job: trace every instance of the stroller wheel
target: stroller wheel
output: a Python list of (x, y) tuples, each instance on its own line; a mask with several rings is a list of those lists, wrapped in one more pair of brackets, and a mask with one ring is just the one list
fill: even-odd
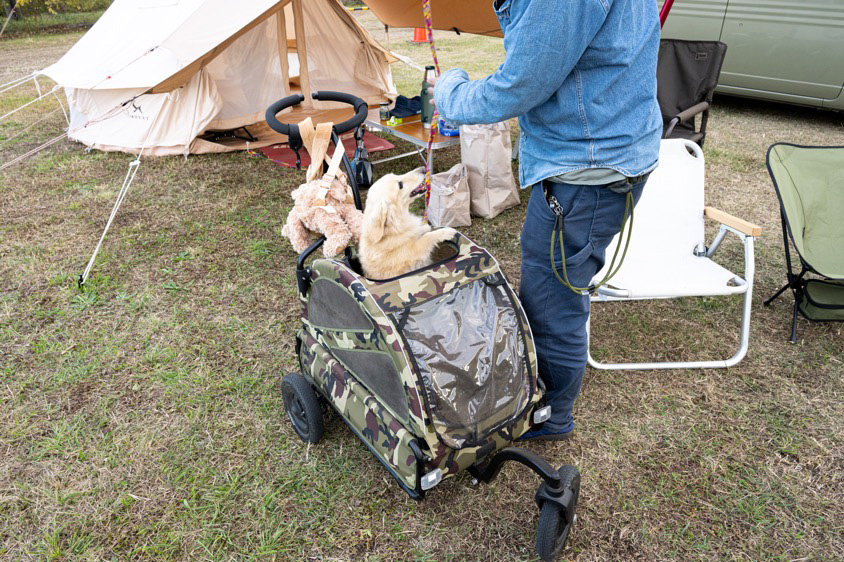
[(562, 479), (564, 488), (571, 490), (573, 495), (572, 510), (571, 514), (564, 513), (564, 509), (558, 504), (548, 501), (542, 503), (539, 520), (537, 529), (536, 548), (541, 560), (549, 562), (557, 559), (565, 545), (572, 526), (576, 520), (575, 510), (580, 488), (580, 475), (577, 469), (571, 465), (566, 465), (560, 468), (559, 473)]
[(296, 433), (306, 443), (315, 444), (321, 439), (323, 432), (323, 421), (320, 406), (316, 394), (305, 378), (300, 373), (291, 373), (283, 377), (281, 386), (284, 405)]

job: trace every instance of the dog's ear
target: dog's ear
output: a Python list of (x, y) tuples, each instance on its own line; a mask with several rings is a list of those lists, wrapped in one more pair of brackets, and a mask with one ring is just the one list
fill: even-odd
[[(370, 203), (368, 201), (361, 230), (366, 233), (366, 236), (377, 242), (383, 238), (388, 218), (388, 206), (384, 201), (374, 202)], [(374, 208), (370, 208), (370, 204), (374, 204)]]

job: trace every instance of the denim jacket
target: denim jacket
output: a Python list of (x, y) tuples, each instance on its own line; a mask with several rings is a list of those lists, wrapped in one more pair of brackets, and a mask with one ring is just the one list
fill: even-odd
[(495, 73), (483, 79), (471, 81), (463, 69), (452, 69), (442, 74), (436, 84), (435, 98), (439, 112), (446, 119), (458, 124), (496, 123), (518, 116), (520, 127), (520, 183), (524, 188), (550, 177), (585, 168), (610, 168), (633, 178), (656, 167), (663, 122), (656, 98), (656, 67), (660, 33), (656, 0), (497, 0), (495, 9), (504, 34), (505, 60)]

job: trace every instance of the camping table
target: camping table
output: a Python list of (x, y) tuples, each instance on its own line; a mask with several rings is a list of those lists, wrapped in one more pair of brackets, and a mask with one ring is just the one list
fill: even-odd
[(419, 155), (423, 162), (429, 164), (433, 172), (433, 150), (460, 144), (459, 137), (451, 137), (435, 134), (429, 162), (426, 158), (426, 153), (431, 129), (425, 129), (422, 124), (419, 115), (404, 118), (402, 123), (396, 126), (390, 126), (384, 121), (380, 120), (379, 109), (371, 109), (365, 123), (371, 129), (383, 132), (409, 142), (416, 147), (414, 151), (373, 161), (372, 164), (380, 163), (405, 157), (415, 154)]

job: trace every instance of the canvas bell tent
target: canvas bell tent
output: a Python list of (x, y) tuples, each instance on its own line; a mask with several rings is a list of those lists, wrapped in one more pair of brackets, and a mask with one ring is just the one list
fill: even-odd
[[(284, 140), (268, 128), (262, 115), (272, 102), (291, 93), (330, 90), (349, 92), (376, 106), (394, 92), (389, 65), (397, 59), (381, 47), (338, 0), (250, 0), (242, 3), (217, 0), (116, 0), (91, 29), (60, 60), (42, 71), (64, 88), (70, 107), (69, 137), (96, 149), (158, 155), (219, 152), (244, 149), (248, 140), (254, 148)], [(335, 121), (349, 111), (339, 104), (316, 102), (307, 97), (294, 113), (279, 116), (281, 121), (295, 123), (309, 116)]]

